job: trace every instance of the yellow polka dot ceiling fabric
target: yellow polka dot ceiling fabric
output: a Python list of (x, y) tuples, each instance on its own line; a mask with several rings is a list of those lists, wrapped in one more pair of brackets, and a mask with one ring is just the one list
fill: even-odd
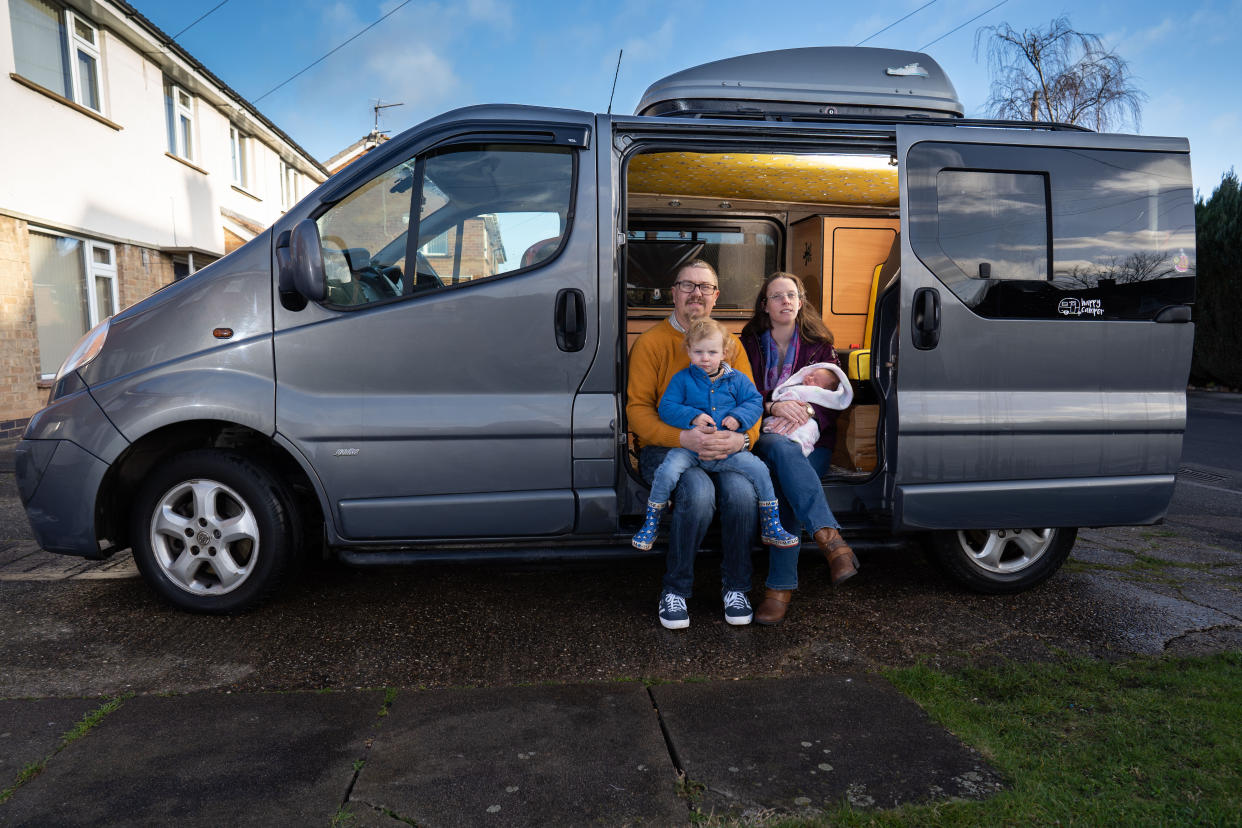
[(706, 153), (676, 152), (647, 154), (636, 157), (629, 166), (628, 187), (630, 192), (670, 196), (698, 196), (727, 199), (747, 199), (819, 204), (897, 206), (898, 172), (886, 156), (836, 155), (779, 155), (744, 153)]

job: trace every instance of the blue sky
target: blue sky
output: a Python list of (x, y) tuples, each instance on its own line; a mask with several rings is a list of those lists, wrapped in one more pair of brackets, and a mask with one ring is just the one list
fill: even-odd
[[(179, 43), (319, 159), (324, 160), (370, 131), (375, 99), (405, 104), (383, 114), (380, 127), (396, 133), (457, 105), (502, 102), (605, 111), (619, 49), (625, 49), (612, 111), (629, 115), (648, 85), (665, 75), (704, 62), (745, 53), (806, 46), (853, 45), (925, 4), (928, 0), (876, 0), (862, 4), (816, 0), (757, 3), (738, 0), (648, 0), (556, 2), (493, 0), (307, 2), (303, 0), (231, 0), (177, 38)], [(927, 52), (945, 68), (970, 116), (982, 116), (989, 85), (985, 57), (974, 53), (977, 28), (1005, 23), (1019, 29), (1047, 24), (1057, 14), (1067, 15), (1076, 29), (1097, 34), (1129, 63), (1138, 85), (1147, 95), (1140, 133), (1190, 138), (1195, 187), (1208, 197), (1228, 168), (1242, 166), (1239, 136), (1242, 131), (1242, 0), (1205, 0), (1180, 4), (1147, 0), (1100, 0), (1057, 7), (1032, 0), (972, 0), (937, 0), (865, 45)], [(136, 0), (136, 8), (170, 35), (178, 33), (220, 0)], [(279, 90), (264, 94), (389, 11), (388, 18)]]

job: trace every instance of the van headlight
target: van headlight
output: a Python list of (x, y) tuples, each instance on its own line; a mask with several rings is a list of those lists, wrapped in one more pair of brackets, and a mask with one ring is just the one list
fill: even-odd
[(98, 355), (104, 344), (110, 328), (111, 317), (108, 317), (85, 334), (77, 343), (60, 368), (54, 380), (54, 387), (59, 385), (61, 379), (67, 375), (87, 365)]

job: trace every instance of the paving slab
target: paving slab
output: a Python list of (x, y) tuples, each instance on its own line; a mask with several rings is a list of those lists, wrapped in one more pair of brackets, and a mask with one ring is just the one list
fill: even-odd
[(355, 815), (370, 810), (367, 824), (384, 825), (374, 814), (394, 815), (424, 828), (443, 826), (580, 826), (590, 824), (685, 825), (689, 820), (689, 806), (676, 795), (676, 777), (648, 691), (636, 681), (601, 685), (575, 685), (402, 692), (392, 704), (351, 795), (349, 808)]
[(884, 680), (864, 675), (836, 675), (810, 678), (656, 685), (652, 691), (676, 758), (700, 798), (697, 806), (703, 813), (746, 817), (778, 812), (804, 814), (833, 809), (846, 802), (856, 808), (891, 808), (905, 803), (958, 798), (984, 798), (1002, 789), (1002, 779), (980, 756), (926, 716), (921, 709)]
[(62, 737), (80, 721), (85, 714), (97, 708), (102, 703), (96, 699), (0, 699), (0, 791), (13, 784), (18, 774), (30, 763), (42, 761), (52, 754), (60, 744)]
[(190, 694), (185, 696), (132, 698), (48, 762), (45, 772), (20, 788), (0, 811), (0, 826), (175, 825), (179, 826), (262, 825), (328, 825), (343, 801), (354, 774), (354, 762), (364, 757), (367, 740), (374, 735), (384, 695), (376, 691), (344, 694)]

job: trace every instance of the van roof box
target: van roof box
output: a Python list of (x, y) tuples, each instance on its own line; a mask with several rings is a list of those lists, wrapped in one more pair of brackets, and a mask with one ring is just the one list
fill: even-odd
[(952, 84), (937, 62), (924, 53), (864, 47), (811, 47), (757, 53), (715, 61), (674, 73), (652, 84), (643, 95), (635, 114), (649, 116), (713, 117), (798, 120), (842, 116), (893, 118), (962, 118), (964, 109)]

